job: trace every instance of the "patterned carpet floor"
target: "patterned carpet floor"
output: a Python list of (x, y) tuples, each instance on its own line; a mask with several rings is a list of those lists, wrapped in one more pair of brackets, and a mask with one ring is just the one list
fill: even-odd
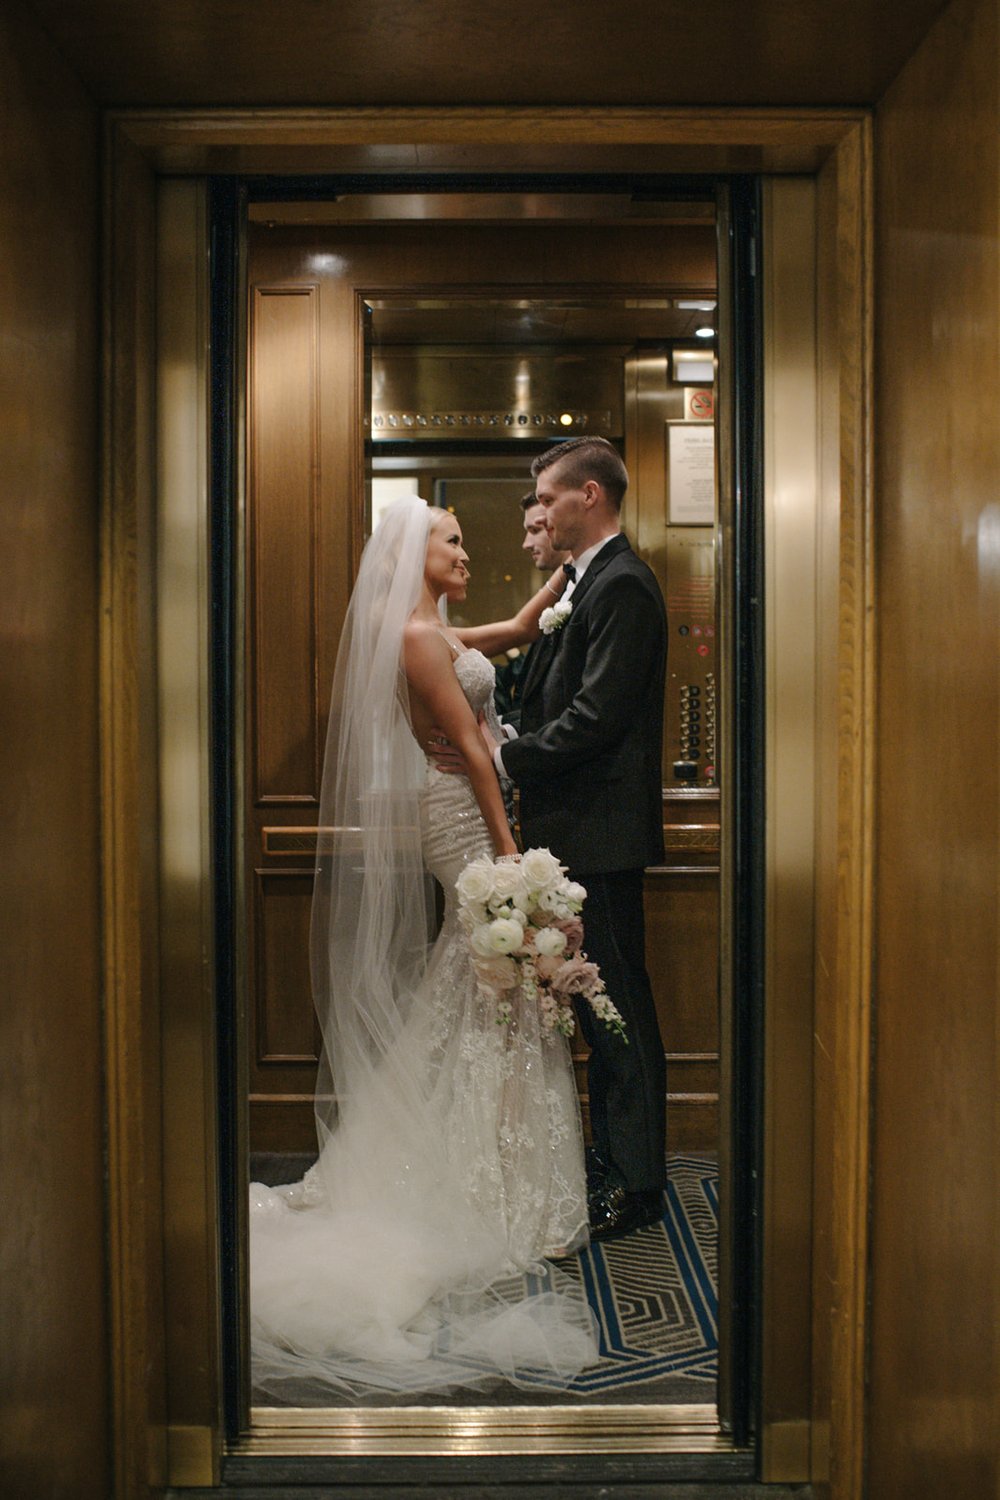
[(570, 1393), (602, 1396), (626, 1388), (636, 1396), (636, 1387), (674, 1376), (705, 1383), (703, 1399), (710, 1401), (717, 1371), (717, 1261), (718, 1181), (716, 1164), (701, 1157), (672, 1156), (668, 1162), (668, 1182), (662, 1220), (621, 1240), (587, 1248), (578, 1259), (588, 1298), (599, 1324), (601, 1345), (601, 1363), (577, 1377)]
[[(669, 1157), (663, 1216), (656, 1224), (603, 1246), (594, 1246), (559, 1264), (558, 1275), (580, 1276), (600, 1330), (600, 1361), (577, 1377), (569, 1388), (550, 1385), (543, 1376), (517, 1390), (500, 1383), (470, 1399), (528, 1404), (572, 1400), (640, 1403), (713, 1402), (717, 1369), (717, 1285), (718, 1170), (712, 1158), (674, 1154)], [(277, 1162), (256, 1157), (251, 1167), (258, 1179), (273, 1182), (293, 1180), (298, 1173), (283, 1175)], [(544, 1293), (553, 1273), (525, 1277), (529, 1293)]]

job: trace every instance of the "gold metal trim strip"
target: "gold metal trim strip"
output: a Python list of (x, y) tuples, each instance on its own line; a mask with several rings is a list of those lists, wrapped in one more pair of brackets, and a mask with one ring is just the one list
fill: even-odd
[(719, 824), (685, 824), (668, 826), (665, 830), (666, 845), (669, 851), (678, 850), (705, 852), (717, 852), (721, 845), (721, 832)]
[(715, 1405), (674, 1405), (629, 1408), (618, 1406), (552, 1406), (543, 1408), (477, 1407), (459, 1409), (446, 1407), (341, 1409), (251, 1408), (252, 1429), (228, 1449), (231, 1453), (279, 1456), (420, 1456), (591, 1453), (734, 1453), (732, 1441), (719, 1427)]

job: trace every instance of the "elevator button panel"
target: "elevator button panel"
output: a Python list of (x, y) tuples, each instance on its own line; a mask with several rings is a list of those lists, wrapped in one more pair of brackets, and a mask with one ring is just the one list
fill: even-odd
[(665, 758), (668, 786), (715, 786), (718, 758), (716, 680), (716, 642), (715, 533), (712, 527), (669, 527), (667, 553), (668, 674), (665, 713)]

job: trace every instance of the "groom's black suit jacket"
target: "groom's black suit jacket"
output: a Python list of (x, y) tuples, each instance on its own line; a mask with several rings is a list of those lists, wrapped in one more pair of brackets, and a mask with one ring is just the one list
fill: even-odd
[(662, 730), (666, 650), (666, 617), (660, 589), (650, 568), (635, 555), (624, 535), (618, 534), (597, 553), (574, 591), (571, 614), (562, 628), (536, 642), (521, 693), (520, 735), (502, 748), (503, 764), (520, 789), (520, 820), (525, 847), (549, 847), (575, 876), (638, 869), (662, 861)]

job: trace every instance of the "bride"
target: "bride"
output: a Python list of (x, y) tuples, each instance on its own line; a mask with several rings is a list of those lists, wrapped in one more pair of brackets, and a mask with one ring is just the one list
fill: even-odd
[[(320, 838), (311, 935), (312, 983), (324, 1037), (315, 1104), (321, 1154), (302, 1182), (275, 1189), (251, 1184), (250, 1277), (254, 1388), (258, 1397), (308, 1404), (475, 1386), (501, 1377), (521, 1385), (564, 1384), (597, 1357), (593, 1323), (579, 1280), (552, 1263), (586, 1242), (587, 1212), (581, 1129), (567, 1041), (525, 1006), (510, 1027), (498, 1024), (496, 998), (479, 991), (456, 911), (455, 882), (468, 860), (489, 852), (502, 861), (518, 857), (480, 720), (495, 740), (501, 735), (493, 707), (494, 672), (487, 656), (536, 637), (542, 608), (562, 579), (559, 573), (512, 620), (457, 631), (444, 624), (441, 603), (464, 600), (469, 572), (456, 517), (411, 495), (388, 507), (365, 549), (346, 620), (336, 667), (320, 811)], [(469, 778), (441, 773), (422, 753), (436, 725), (466, 757)], [(434, 945), (433, 875), (445, 893), (443, 926)]]

